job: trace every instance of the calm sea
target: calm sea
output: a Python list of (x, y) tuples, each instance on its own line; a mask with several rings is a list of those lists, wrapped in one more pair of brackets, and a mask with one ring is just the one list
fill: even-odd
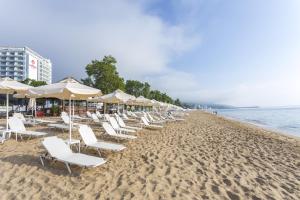
[(228, 109), (221, 109), (217, 110), (219, 114), (223, 116), (228, 117), (242, 121), (252, 123), (256, 125), (268, 128), (292, 135), (300, 137), (300, 107), (296, 108), (252, 108)]

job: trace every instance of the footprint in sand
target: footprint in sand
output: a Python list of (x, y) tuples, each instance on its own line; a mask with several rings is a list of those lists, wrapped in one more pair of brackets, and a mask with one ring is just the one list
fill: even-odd
[(214, 185), (211, 186), (212, 191), (216, 194), (220, 194), (220, 192), (218, 186)]
[(240, 197), (236, 194), (229, 191), (227, 191), (227, 193), (228, 197), (232, 200), (240, 200)]

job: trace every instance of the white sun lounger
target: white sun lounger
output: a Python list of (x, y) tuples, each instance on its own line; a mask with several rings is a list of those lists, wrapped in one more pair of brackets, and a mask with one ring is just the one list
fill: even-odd
[(108, 122), (103, 122), (103, 124), (102, 125), (106, 133), (111, 136), (121, 139), (136, 139), (137, 137), (132, 135), (128, 135), (119, 133), (116, 133), (116, 132)]
[(149, 123), (146, 119), (145, 117), (141, 117), (141, 120), (145, 127), (147, 128), (158, 129), (162, 128), (164, 127), (159, 125), (155, 125), (149, 124)]
[[(60, 124), (55, 123), (51, 124), (46, 125), (51, 128), (54, 128), (64, 130), (68, 130), (69, 129), (69, 125), (61, 124)], [(76, 129), (76, 127), (72, 127), (72, 129)]]
[(95, 148), (98, 152), (101, 157), (100, 149), (115, 151), (120, 151), (125, 149), (126, 148), (124, 145), (98, 140), (97, 139), (93, 131), (89, 126), (85, 125), (80, 125), (79, 130), (79, 132), (84, 143), (87, 147)]
[(26, 119), (22, 113), (14, 113), (13, 116), (14, 117), (18, 118), (22, 121), (24, 125), (28, 125), (32, 126), (37, 124), (35, 121), (31, 120), (26, 120)]
[(117, 114), (115, 114), (116, 119), (121, 128), (131, 129), (136, 130), (140, 130), (143, 129), (139, 127), (127, 126), (121, 117)]
[(113, 128), (116, 132), (122, 132), (133, 133), (137, 131), (134, 130), (125, 128), (121, 128), (114, 117), (110, 117), (109, 120), (110, 123)]
[(104, 114), (104, 118), (108, 123), (110, 119), (110, 115), (108, 114)]
[(2, 136), (0, 136), (0, 142), (2, 145), (7, 138), (6, 137), (6, 131), (2, 130), (1, 129), (0, 131), (2, 131)]
[(87, 116), (87, 117), (92, 118), (92, 115), (90, 111), (88, 111), (86, 112)]
[(156, 120), (149, 114), (151, 113), (145, 113), (148, 117), (150, 121), (150, 122), (158, 124), (166, 123), (165, 122), (164, 120)]
[[(62, 120), (63, 118), (64, 123), (51, 123), (47, 125), (48, 127), (53, 128), (64, 130), (68, 130), (69, 128), (69, 124), (68, 126), (69, 120), (69, 118), (65, 112), (62, 112), (61, 114)], [(79, 127), (75, 126), (72, 126), (72, 129), (76, 130)], [(66, 121), (67, 123), (64, 122)], [(77, 123), (76, 125), (78, 125)]]
[(168, 117), (173, 120), (178, 121), (185, 121), (185, 119), (181, 118), (177, 118), (170, 114)]
[(8, 122), (10, 129), (12, 133), (15, 133), (16, 137), (16, 141), (19, 134), (21, 138), (21, 140), (23, 135), (26, 136), (33, 136), (35, 137), (44, 136), (48, 134), (44, 132), (29, 131), (27, 130), (26, 129), (22, 121), (18, 118), (14, 117), (10, 117), (8, 120)]
[(100, 121), (96, 114), (92, 113), (94, 114), (91, 114), (91, 116), (92, 120), (96, 123), (100, 123)]
[(79, 165), (77, 166), (84, 167), (96, 167), (101, 165), (105, 163), (106, 161), (102, 158), (101, 158), (80, 153), (73, 153), (69, 146), (61, 139), (54, 136), (55, 137), (49, 137), (45, 138), (42, 142), (43, 145), (46, 149), (48, 153), (45, 155), (41, 155), (40, 158), (42, 164), (44, 167), (44, 159), (49, 157), (52, 159), (54, 159), (65, 163), (69, 173), (71, 174), (70, 164)]
[(96, 111), (96, 116), (100, 119), (104, 118), (103, 117), (103, 115), (98, 111)]
[[(70, 119), (68, 115), (62, 114), (61, 117), (63, 121), (66, 125), (69, 125), (69, 121)], [(72, 126), (78, 126), (82, 124), (72, 122)]]

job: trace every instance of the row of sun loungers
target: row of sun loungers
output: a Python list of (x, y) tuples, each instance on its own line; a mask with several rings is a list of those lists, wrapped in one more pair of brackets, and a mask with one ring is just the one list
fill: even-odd
[[(87, 112), (87, 117), (76, 116), (72, 116), (72, 122), (71, 127), (79, 132), (84, 146), (87, 148), (95, 149), (98, 153), (100, 157), (91, 156), (80, 153), (73, 153), (68, 144), (63, 140), (55, 136), (44, 138), (42, 142), (43, 145), (47, 151), (47, 153), (40, 156), (41, 163), (44, 167), (44, 160), (48, 158), (59, 161), (64, 162), (70, 174), (71, 172), (70, 164), (72, 164), (84, 167), (95, 167), (104, 164), (106, 161), (101, 156), (101, 150), (117, 151), (121, 151), (126, 148), (124, 145), (97, 139), (92, 128), (85, 123), (91, 123), (95, 126), (101, 126), (107, 135), (122, 140), (130, 140), (138, 138), (132, 134), (144, 128), (155, 129), (159, 129), (163, 128), (163, 124), (170, 121), (182, 121), (182, 118), (176, 118), (171, 115), (160, 116), (159, 114), (152, 115), (149, 113), (143, 112), (135, 113), (130, 111), (126, 113), (110, 115), (106, 114), (100, 114), (98, 111), (94, 113)], [(30, 137), (43, 137), (47, 135), (47, 133), (27, 130), (24, 125), (28, 125), (47, 123), (48, 127), (65, 130), (69, 130), (69, 115), (63, 111), (61, 116), (62, 122), (46, 120), (28, 120), (21, 114), (15, 114), (13, 117), (9, 118), (9, 125), (11, 132), (15, 134), (17, 140), (19, 136), (22, 140), (23, 136)], [(6, 135), (0, 137), (0, 143), (5, 141)], [(130, 122), (132, 125), (126, 125), (126, 122)], [(74, 121), (74, 120), (79, 121), (79, 123)]]

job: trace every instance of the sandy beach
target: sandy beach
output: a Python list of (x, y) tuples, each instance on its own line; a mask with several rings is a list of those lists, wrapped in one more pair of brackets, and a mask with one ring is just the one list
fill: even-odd
[[(254, 200), (263, 199), (300, 199), (300, 143), (299, 139), (278, 134), (253, 126), (233, 121), (214, 115), (197, 111), (190, 114), (186, 121), (166, 124), (162, 130), (156, 131), (145, 129), (137, 133), (138, 139), (122, 143), (128, 148), (121, 153), (103, 152), (103, 156), (108, 161), (103, 166), (91, 169), (82, 169), (72, 166), (73, 174), (69, 175), (64, 165), (58, 162), (54, 163), (46, 162), (46, 166), (42, 167), (38, 156), (45, 151), (41, 144), (42, 138), (16, 141), (12, 138), (0, 146), (0, 199), (154, 199), (250, 199)], [(35, 127), (31, 130), (41, 130), (62, 137), (67, 138), (69, 134), (40, 127)], [(110, 137), (104, 136), (100, 129), (96, 130), (97, 126), (93, 126), (98, 138), (113, 141)], [(97, 156), (97, 151), (84, 149), (81, 152)], [(79, 138), (78, 133), (73, 136)]]

